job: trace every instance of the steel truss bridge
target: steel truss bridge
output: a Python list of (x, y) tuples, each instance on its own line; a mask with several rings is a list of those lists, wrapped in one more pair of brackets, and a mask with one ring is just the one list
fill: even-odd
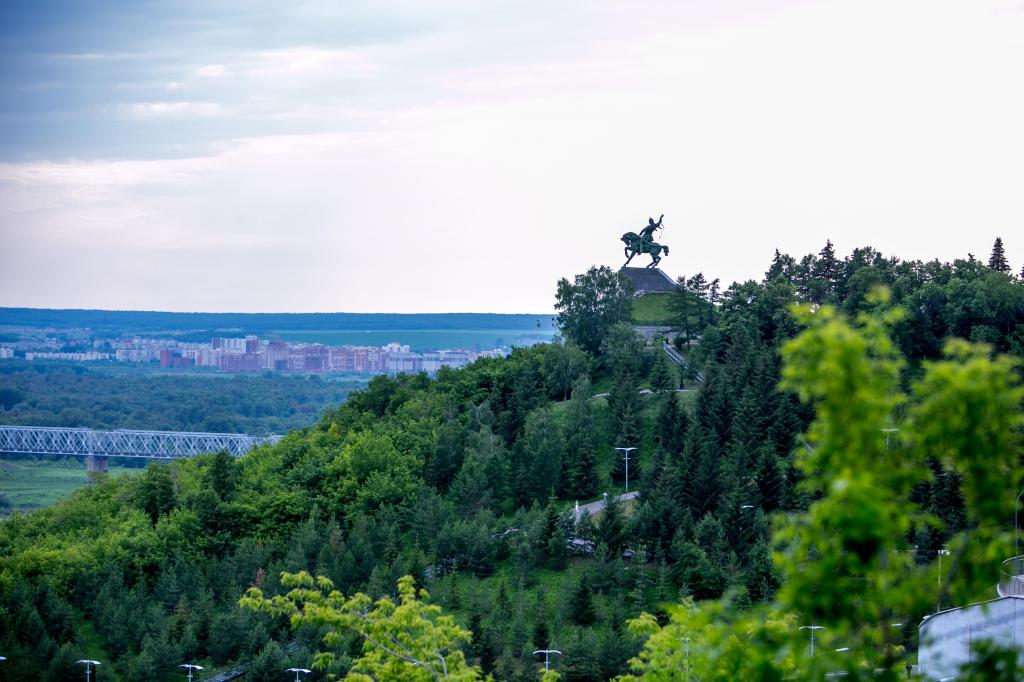
[(257, 445), (277, 442), (281, 436), (258, 437), (240, 434), (128, 430), (103, 431), (84, 428), (10, 426), (0, 426), (0, 452), (66, 456), (86, 456), (93, 460), (110, 457), (165, 459), (191, 457), (199, 454), (224, 450), (230, 454), (240, 456)]

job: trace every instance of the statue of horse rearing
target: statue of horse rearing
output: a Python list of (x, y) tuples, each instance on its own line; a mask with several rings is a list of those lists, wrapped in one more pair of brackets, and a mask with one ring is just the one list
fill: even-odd
[(623, 266), (628, 266), (633, 257), (641, 253), (649, 253), (653, 261), (645, 267), (652, 268), (657, 266), (661, 259), (661, 253), (670, 254), (668, 245), (659, 244), (653, 241), (653, 232), (657, 229), (661, 229), (661, 217), (657, 223), (649, 218), (649, 225), (639, 234), (632, 232), (628, 232), (622, 235), (621, 239), (626, 245), (624, 251), (627, 259)]

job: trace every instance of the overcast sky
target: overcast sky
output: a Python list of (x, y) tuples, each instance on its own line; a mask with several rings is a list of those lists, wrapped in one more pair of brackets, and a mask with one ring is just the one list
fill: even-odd
[(597, 264), (622, 265), (621, 234), (664, 212), (665, 271), (674, 276), (702, 271), (725, 282), (761, 277), (775, 248), (796, 255), (818, 250), (830, 237), (841, 254), (866, 244), (905, 258), (986, 257), (996, 236), (1002, 236), (1015, 271), (1024, 263), (1024, 0), (896, 0), (452, 1), (122, 2), (36, 0), (0, 4), (0, 305), (209, 311), (540, 312), (551, 310), (556, 280)]

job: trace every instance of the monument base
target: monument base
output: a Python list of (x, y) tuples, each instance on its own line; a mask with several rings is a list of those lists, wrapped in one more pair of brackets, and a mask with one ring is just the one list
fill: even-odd
[(677, 287), (676, 281), (666, 273), (657, 268), (633, 267), (622, 267), (619, 272), (628, 278), (634, 287), (636, 295), (643, 295), (659, 293), (671, 293), (676, 291)]

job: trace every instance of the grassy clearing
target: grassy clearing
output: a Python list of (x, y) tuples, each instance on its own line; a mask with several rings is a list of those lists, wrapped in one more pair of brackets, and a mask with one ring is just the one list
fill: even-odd
[(649, 294), (634, 299), (632, 305), (632, 314), (634, 323), (642, 325), (670, 325), (672, 316), (669, 306), (671, 294), (664, 293), (662, 294)]
[[(61, 460), (34, 460), (0, 459), (0, 493), (5, 494), (14, 508), (25, 510), (48, 506), (68, 496), (74, 491), (88, 484), (86, 473), (85, 459), (73, 459)], [(122, 475), (129, 472), (139, 472), (143, 469), (119, 467), (110, 459), (110, 475)]]

